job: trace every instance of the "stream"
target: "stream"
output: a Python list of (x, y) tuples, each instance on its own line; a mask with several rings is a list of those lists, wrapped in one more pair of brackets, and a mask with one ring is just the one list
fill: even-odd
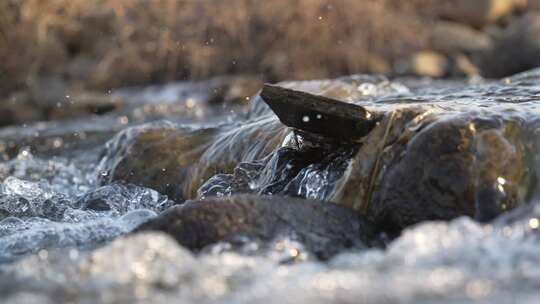
[[(540, 140), (540, 70), (534, 70), (501, 80), (451, 81), (409, 78), (390, 80), (380, 76), (354, 75), (331, 80), (282, 82), (280, 86), (362, 106), (379, 118), (367, 135), (356, 141), (340, 141), (285, 126), (260, 96), (243, 97), (233, 102), (215, 101), (212, 94), (218, 80), (194, 83), (187, 82), (111, 91), (114, 107), (104, 113), (65, 120), (56, 120), (0, 128), (0, 301), (4, 303), (430, 303), (537, 303), (540, 296), (540, 212), (536, 173), (540, 163), (536, 153)], [(372, 224), (377, 235), (361, 246), (318, 252), (312, 251), (314, 238), (304, 241), (303, 231), (274, 235), (270, 240), (240, 236), (211, 243), (194, 250), (169, 234), (151, 229), (133, 233), (141, 225), (160, 218), (161, 213), (189, 200), (232, 198), (242, 195), (304, 199), (323, 204), (338, 204)], [(321, 114), (301, 118), (305, 124), (326, 118)], [(446, 149), (458, 137), (458, 152)], [(69, 96), (59, 106), (70, 104)]]

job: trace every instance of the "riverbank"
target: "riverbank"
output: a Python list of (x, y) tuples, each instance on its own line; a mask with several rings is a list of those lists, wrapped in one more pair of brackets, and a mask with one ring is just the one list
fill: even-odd
[(502, 77), (540, 65), (538, 4), (533, 0), (497, 0), (465, 1), (425, 0), (403, 1), (390, 0), (336, 1), (311, 0), (262, 2), (245, 0), (223, 1), (32, 1), (7, 0), (0, 3), (0, 96), (5, 99), (17, 91), (39, 91), (51, 87), (66, 91), (64, 95), (73, 95), (75, 91), (88, 90), (104, 92), (116, 87), (182, 80), (204, 79), (218, 75), (254, 74), (268, 81), (323, 78), (362, 72), (392, 75), (403, 74), (438, 77), (460, 77), (481, 74), (490, 77)]

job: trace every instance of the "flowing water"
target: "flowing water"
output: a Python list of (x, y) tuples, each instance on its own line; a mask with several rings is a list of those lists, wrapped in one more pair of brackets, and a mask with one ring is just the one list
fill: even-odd
[[(0, 129), (0, 261), (0, 296), (2, 303), (185, 303), (465, 303), (538, 303), (540, 296), (540, 206), (533, 198), (530, 204), (517, 208), (487, 224), (481, 224), (465, 216), (446, 222), (427, 222), (407, 228), (384, 248), (344, 252), (325, 262), (319, 261), (303, 249), (302, 244), (288, 238), (278, 239), (268, 246), (248, 239), (240, 245), (219, 243), (196, 255), (178, 244), (165, 234), (145, 233), (123, 236), (174, 204), (173, 199), (149, 188), (113, 181), (109, 168), (117, 163), (117, 156), (130, 149), (128, 142), (142, 130), (166, 128), (196, 131), (211, 130), (211, 140), (204, 153), (190, 183), (192, 197), (225, 196), (238, 193), (279, 194), (326, 200), (335, 195), (337, 183), (346, 175), (357, 148), (344, 145), (329, 150), (325, 144), (297, 136), (282, 126), (257, 96), (249, 107), (208, 105), (204, 85), (186, 83), (151, 88), (122, 90), (113, 94), (128, 101), (126, 107), (98, 117), (44, 123)], [(349, 101), (383, 106), (405, 101), (416, 103), (453, 100), (453, 111), (472, 106), (512, 114), (512, 108), (526, 104), (525, 119), (537, 109), (536, 103), (540, 98), (540, 73), (536, 70), (505, 81), (470, 86), (462, 82), (439, 82), (418, 80), (388, 81), (380, 77), (354, 76), (335, 81), (290, 82), (283, 85)], [(272, 129), (271, 141), (246, 140), (259, 137), (261, 133), (245, 136), (254, 129)], [(231, 163), (226, 171), (207, 173), (216, 158)], [(239, 147), (245, 147), (242, 153), (221, 154)], [(521, 82), (520, 89), (514, 89), (505, 82)]]

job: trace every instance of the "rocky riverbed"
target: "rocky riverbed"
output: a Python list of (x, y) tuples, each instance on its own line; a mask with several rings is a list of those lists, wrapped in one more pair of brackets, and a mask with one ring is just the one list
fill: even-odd
[[(540, 161), (536, 154), (540, 140), (540, 70), (534, 70), (499, 80), (448, 81), (413, 78), (390, 80), (380, 76), (354, 75), (330, 80), (285, 82), (264, 86), (260, 92), (251, 96), (252, 81), (224, 78), (201, 82), (116, 90), (106, 95), (89, 98), (66, 96), (47, 114), (50, 121), (21, 125), (6, 121), (0, 131), (0, 293), (2, 303), (167, 303), (171, 302), (226, 303), (359, 303), (509, 303), (537, 303), (540, 280), (538, 179)], [(13, 106), (12, 111), (24, 117), (24, 108)]]

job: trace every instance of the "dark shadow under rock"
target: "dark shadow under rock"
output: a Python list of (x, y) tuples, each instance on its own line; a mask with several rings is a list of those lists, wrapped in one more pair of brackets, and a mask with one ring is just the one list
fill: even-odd
[(368, 221), (363, 219), (350, 210), (331, 203), (273, 196), (247, 196), (235, 196), (224, 199), (216, 198), (198, 201), (189, 201), (183, 205), (170, 208), (158, 217), (140, 226), (136, 231), (144, 231), (153, 230), (165, 232), (171, 235), (182, 245), (194, 250), (199, 250), (208, 245), (221, 241), (227, 241), (239, 236), (244, 236), (258, 239), (264, 241), (270, 241), (278, 237), (290, 237), (304, 244), (308, 250), (321, 259), (326, 259), (345, 249), (354, 248), (367, 248), (375, 235), (375, 229)]

